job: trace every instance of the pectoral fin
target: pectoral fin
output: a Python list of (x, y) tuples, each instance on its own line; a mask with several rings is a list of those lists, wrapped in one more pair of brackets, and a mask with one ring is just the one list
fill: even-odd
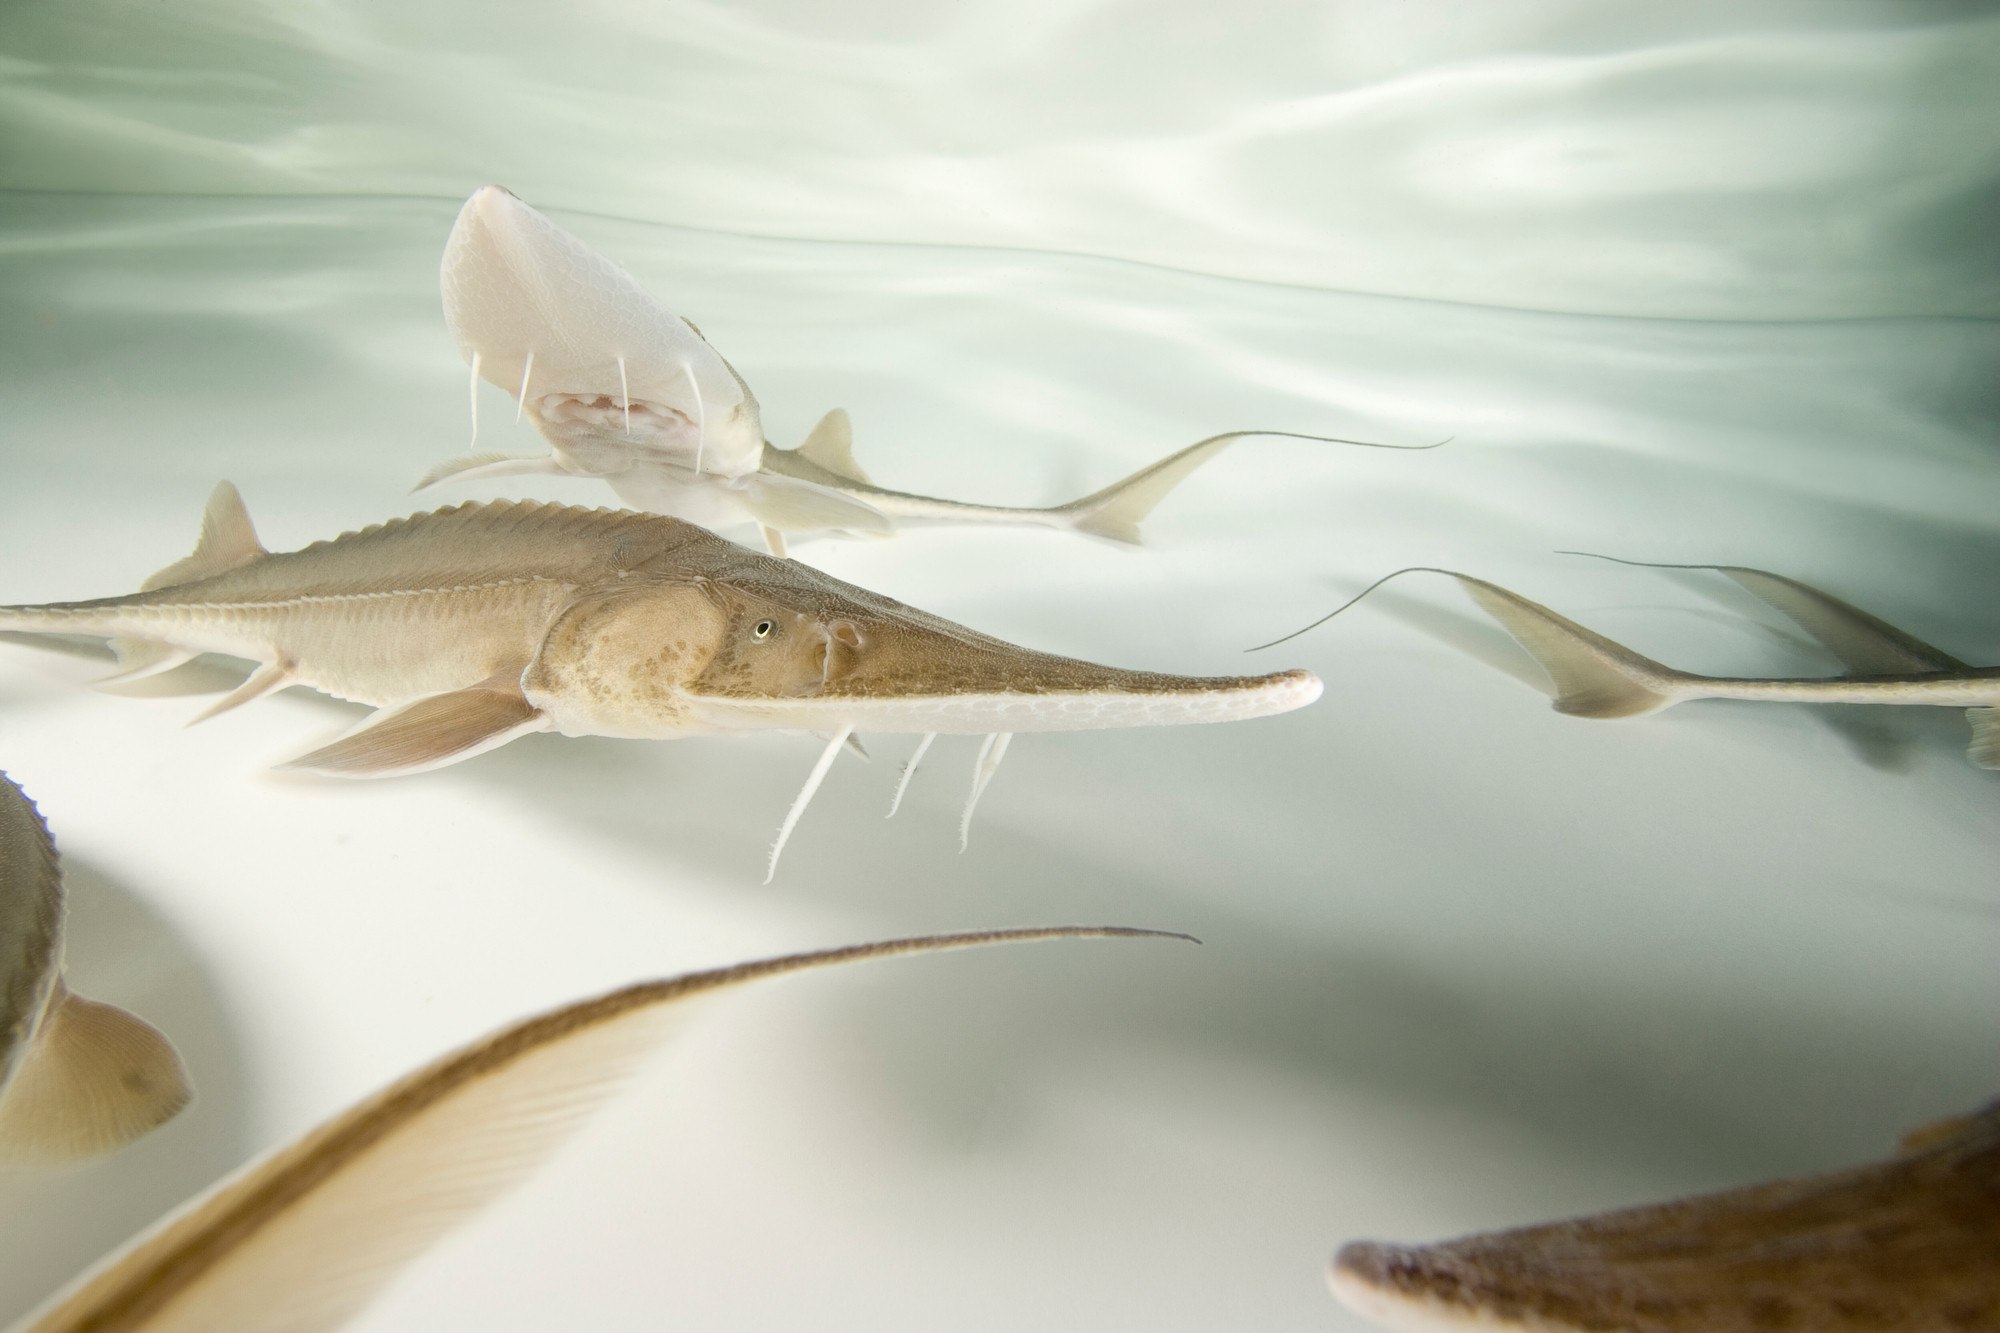
[(173, 1046), (159, 1031), (121, 1008), (81, 998), (58, 983), (32, 1045), (0, 1101), (0, 1158), (45, 1162), (68, 1161), (103, 1154), (169, 1121), (192, 1097), (186, 1073)]
[(493, 453), (467, 455), (448, 460), (436, 466), (417, 482), (412, 491), (421, 491), (448, 479), (464, 481), (503, 476), (541, 474), (559, 472), (561, 468), (553, 456), (516, 456)]
[(871, 505), (825, 486), (768, 472), (758, 472), (744, 481), (740, 503), (756, 522), (781, 532), (804, 532), (830, 529), (885, 534), (893, 530), (889, 518)]
[(517, 676), (508, 675), (466, 689), (429, 696), (377, 712), (343, 738), (278, 767), (338, 777), (387, 777), (442, 767), (499, 746), (520, 735), (547, 728), (547, 718), (522, 695)]

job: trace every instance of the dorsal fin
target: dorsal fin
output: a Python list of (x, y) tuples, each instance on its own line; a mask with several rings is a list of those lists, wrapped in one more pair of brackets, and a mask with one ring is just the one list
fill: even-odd
[(798, 448), (799, 454), (820, 467), (850, 480), (866, 484), (870, 480), (854, 460), (850, 419), (845, 409), (837, 408), (828, 412), (817, 424)]
[(205, 510), (197, 546), (191, 555), (162, 569), (140, 586), (143, 592), (212, 577), (240, 567), (268, 554), (258, 539), (241, 497), (232, 483), (220, 482), (212, 493)]

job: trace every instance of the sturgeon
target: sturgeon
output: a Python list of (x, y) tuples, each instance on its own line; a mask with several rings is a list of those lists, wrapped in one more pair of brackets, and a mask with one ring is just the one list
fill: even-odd
[(440, 268), (446, 322), (469, 367), (474, 443), (478, 433), (478, 386), (483, 379), (514, 397), (516, 420), (526, 418), (552, 446), (545, 457), (476, 453), (446, 461), (418, 481), (418, 491), (444, 480), (528, 474), (601, 477), (628, 506), (677, 516), (714, 528), (754, 521), (774, 554), (784, 554), (785, 534), (822, 531), (881, 536), (914, 523), (999, 523), (1067, 529), (1127, 544), (1140, 542), (1139, 522), (1184, 478), (1239, 439), (1285, 437), (1370, 447), (1425, 449), (1285, 431), (1241, 430), (1208, 436), (1084, 498), (1047, 508), (973, 504), (875, 485), (855, 462), (850, 419), (843, 408), (828, 412), (795, 450), (765, 440), (757, 400), (744, 379), (691, 322), (662, 306), (626, 271), (502, 187), (489, 184), (469, 197), (453, 226)]
[(1108, 667), (1016, 646), (792, 562), (760, 554), (671, 516), (530, 502), (476, 503), (415, 515), (275, 555), (262, 547), (236, 488), (223, 482), (210, 498), (196, 551), (121, 598), (0, 608), (0, 630), (108, 637), (123, 667), (107, 683), (147, 676), (210, 652), (257, 662), (249, 678), (199, 716), (208, 718), (295, 683), (378, 710), (347, 734), (286, 766), (338, 777), (384, 777), (452, 764), (534, 731), (649, 739), (773, 730), (815, 732), (831, 738), (781, 829), (771, 863), (839, 750), (859, 732), (987, 735), (960, 834), (1013, 733), (1234, 721), (1290, 711), (1318, 698), (1322, 682), (1302, 669), (1248, 677), (1192, 677)]

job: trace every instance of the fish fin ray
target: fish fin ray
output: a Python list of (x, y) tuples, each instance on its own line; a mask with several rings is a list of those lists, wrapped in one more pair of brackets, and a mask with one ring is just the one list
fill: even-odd
[(118, 669), (92, 682), (93, 688), (103, 689), (112, 688), (164, 673), (186, 663), (199, 655), (194, 651), (161, 641), (131, 637), (113, 637), (108, 643), (118, 659)]
[(1096, 492), (1056, 508), (1053, 512), (1066, 516), (1076, 531), (1124, 543), (1141, 544), (1140, 524), (1163, 499), (1189, 475), (1244, 434), (1232, 433), (1212, 437), (1180, 450)]
[(1967, 753), (1974, 764), (1986, 769), (2000, 769), (2000, 707), (1978, 707), (1966, 709), (1966, 717), (1972, 733)]
[(32, 1045), (0, 1099), (0, 1157), (39, 1162), (73, 1161), (105, 1154), (153, 1130), (174, 1117), (192, 1098), (187, 1074), (171, 1042), (154, 1027), (121, 1008), (80, 997), (58, 982)]
[(1967, 664), (1850, 604), (1803, 583), (1762, 570), (1727, 566), (1716, 568), (1754, 596), (1791, 618), (1852, 670), (1864, 674), (1896, 674), (1913, 671), (1954, 671), (1967, 669)]
[(522, 695), (517, 674), (504, 674), (470, 688), (432, 695), (380, 710), (338, 740), (278, 766), (282, 770), (302, 771), (336, 777), (387, 777), (442, 767), (496, 747), (530, 731), (547, 729), (548, 718)]
[(1404, 446), (1279, 430), (1240, 430), (1215, 435), (1187, 446), (1094, 493), (1042, 512), (1061, 518), (1076, 531), (1129, 544), (1141, 544), (1140, 524), (1179, 483), (1236, 441), (1248, 438), (1289, 438), (1387, 449), (1420, 450), (1438, 446)]
[(868, 476), (854, 459), (851, 421), (845, 409), (835, 408), (826, 413), (798, 447), (797, 452), (806, 459), (827, 471), (864, 485), (871, 484)]
[(741, 489), (740, 503), (760, 525), (783, 532), (835, 530), (887, 533), (893, 527), (888, 517), (871, 505), (830, 488), (815, 483), (761, 471), (747, 479)]
[(205, 508), (196, 548), (190, 555), (162, 569), (140, 585), (143, 592), (213, 577), (240, 567), (269, 554), (259, 540), (242, 498), (234, 485), (226, 481), (216, 485)]
[(187, 725), (192, 726), (208, 720), (281, 689), (293, 681), (294, 667), (290, 662), (279, 660), (259, 666), (239, 685), (190, 719)]
[(425, 474), (412, 488), (412, 492), (425, 490), (446, 480), (467, 481), (504, 476), (548, 474), (562, 471), (554, 456), (520, 456), (495, 453), (461, 455), (441, 463)]
[(1556, 687), (1555, 710), (1571, 715), (1604, 719), (1641, 715), (1659, 710), (1686, 696), (1677, 687), (1693, 679), (1642, 656), (1509, 590), (1467, 575), (1454, 574), (1466, 592), (1540, 663)]

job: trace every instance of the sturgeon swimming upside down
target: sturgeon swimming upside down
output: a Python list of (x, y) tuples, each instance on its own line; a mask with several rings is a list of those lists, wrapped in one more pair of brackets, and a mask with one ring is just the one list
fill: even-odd
[(223, 482), (209, 501), (197, 550), (125, 597), (0, 609), (0, 631), (106, 636), (123, 664), (113, 681), (153, 674), (212, 651), (260, 663), (246, 681), (200, 716), (208, 717), (294, 683), (379, 709), (348, 734), (286, 766), (342, 777), (388, 776), (451, 764), (531, 731), (647, 739), (771, 730), (816, 732), (831, 738), (780, 830), (771, 863), (841, 746), (863, 731), (986, 735), (965, 822), (1014, 733), (1228, 721), (1285, 712), (1317, 699), (1322, 683), (1305, 670), (1250, 677), (1197, 678), (1113, 668), (1020, 648), (786, 560), (763, 556), (670, 516), (535, 503), (475, 503), (408, 517), (278, 555), (261, 547), (235, 487)]
[(467, 199), (448, 240), (440, 274), (446, 322), (471, 369), (473, 433), (478, 434), (478, 384), (483, 380), (505, 391), (552, 447), (548, 456), (473, 454), (443, 462), (418, 483), (418, 490), (444, 480), (528, 474), (601, 477), (627, 506), (683, 517), (713, 529), (754, 521), (774, 554), (784, 555), (786, 533), (834, 532), (881, 536), (916, 523), (1002, 523), (1071, 530), (1119, 542), (1138, 543), (1140, 522), (1183, 479), (1238, 440), (1254, 437), (1284, 437), (1380, 448), (1415, 448), (1286, 431), (1240, 430), (1209, 436), (1077, 501), (1041, 508), (968, 503), (885, 488), (871, 482), (854, 461), (850, 420), (842, 408), (829, 412), (795, 450), (770, 445), (764, 438), (758, 403), (745, 381), (690, 321), (661, 305), (627, 272), (500, 186), (486, 186)]

